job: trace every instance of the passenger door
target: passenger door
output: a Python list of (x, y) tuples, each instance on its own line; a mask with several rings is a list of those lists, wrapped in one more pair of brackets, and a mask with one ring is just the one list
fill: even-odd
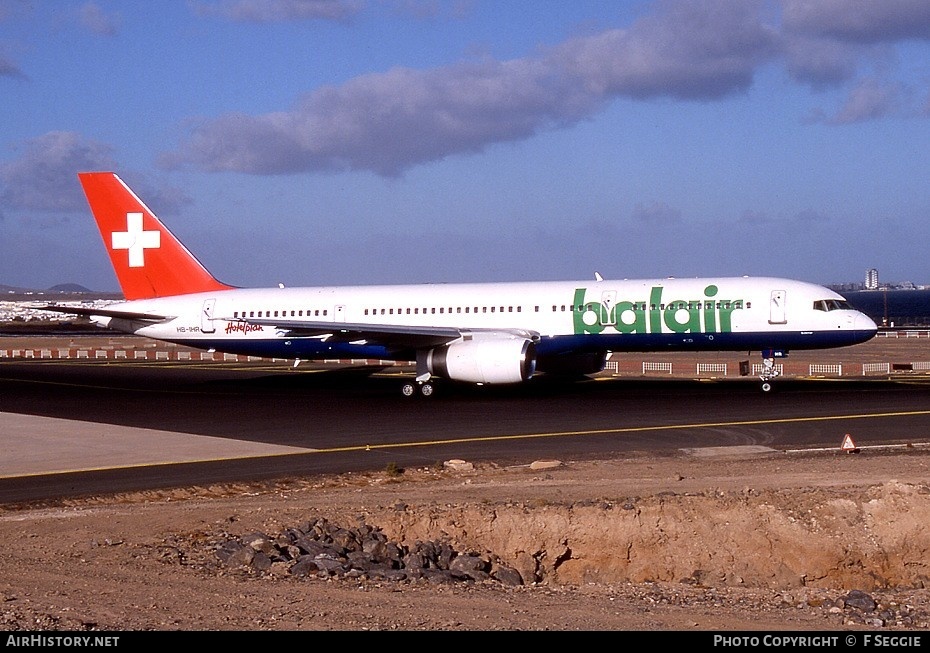
[(787, 324), (786, 313), (786, 290), (772, 290), (770, 296), (770, 311), (769, 324)]

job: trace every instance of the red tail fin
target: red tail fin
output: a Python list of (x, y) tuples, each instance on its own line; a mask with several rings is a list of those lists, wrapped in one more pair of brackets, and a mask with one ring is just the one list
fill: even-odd
[(178, 295), (228, 289), (232, 287), (217, 281), (205, 268), (173, 235), (117, 175), (111, 172), (92, 172), (78, 175), (89, 204), (97, 223), (124, 295), (129, 300)]

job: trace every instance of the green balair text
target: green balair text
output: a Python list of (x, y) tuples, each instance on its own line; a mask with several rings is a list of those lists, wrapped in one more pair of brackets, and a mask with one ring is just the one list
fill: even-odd
[(664, 287), (652, 286), (647, 300), (640, 301), (620, 300), (612, 304), (601, 300), (587, 301), (585, 288), (576, 289), (574, 295), (573, 317), (575, 334), (599, 334), (608, 329), (623, 334), (696, 333), (728, 333), (732, 331), (731, 317), (734, 311), (744, 309), (743, 299), (725, 300), (717, 298), (718, 289), (716, 285), (709, 285), (703, 289), (703, 297), (699, 299), (679, 299), (668, 301), (662, 298)]

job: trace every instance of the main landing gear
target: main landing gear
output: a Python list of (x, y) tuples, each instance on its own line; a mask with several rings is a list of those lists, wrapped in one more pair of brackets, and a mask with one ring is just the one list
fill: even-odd
[(428, 359), (428, 351), (419, 349), (416, 353), (416, 376), (414, 380), (403, 384), (401, 389), (402, 393), (405, 397), (413, 397), (418, 395), (424, 397), (431, 397), (435, 390), (433, 383), (431, 383), (432, 375), (429, 370)]
[(428, 397), (432, 396), (435, 390), (434, 385), (428, 381), (414, 381), (412, 382), (405, 382), (402, 386), (401, 390), (403, 395), (406, 397), (412, 397), (417, 396)]

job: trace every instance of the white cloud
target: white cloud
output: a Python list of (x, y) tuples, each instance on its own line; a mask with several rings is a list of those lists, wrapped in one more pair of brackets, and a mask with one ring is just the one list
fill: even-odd
[(14, 78), (25, 79), (25, 76), (17, 64), (12, 60), (4, 56), (0, 55), (0, 77), (10, 77)]
[(289, 110), (255, 116), (235, 112), (201, 122), (177, 151), (161, 157), (167, 167), (189, 163), (210, 171), (234, 171), (255, 174), (284, 174), (313, 171), (368, 170), (384, 176), (398, 175), (411, 166), (458, 154), (478, 152), (493, 144), (524, 139), (545, 130), (574, 124), (591, 116), (607, 102), (621, 96), (639, 98), (663, 96), (707, 101), (749, 88), (758, 65), (776, 53), (774, 34), (759, 21), (759, 3), (710, 0), (703, 3), (681, 2), (663, 4), (665, 12), (638, 21), (628, 30), (613, 30), (567, 42), (539, 56), (501, 62), (488, 60), (427, 70), (396, 68), (312, 91)]
[[(75, 132), (57, 131), (47, 133), (25, 142), (16, 148), (19, 154), (18, 158), (0, 165), (0, 210), (5, 214), (11, 210), (24, 215), (49, 212), (72, 213), (87, 210), (87, 205), (76, 175), (80, 172), (114, 170), (118, 168), (112, 156), (112, 149), (109, 145), (85, 138)], [(176, 213), (180, 207), (190, 203), (190, 199), (180, 190), (164, 185), (156, 186), (147, 181), (144, 176), (130, 173), (122, 175), (153, 209), (167, 214)], [(41, 216), (31, 215), (33, 220), (43, 220)]]
[(653, 202), (647, 205), (642, 203), (637, 203), (634, 207), (632, 216), (635, 220), (652, 225), (659, 224), (671, 224), (681, 222), (682, 217), (681, 211), (672, 207), (664, 202)]
[(901, 109), (902, 88), (897, 84), (881, 81), (874, 78), (868, 78), (861, 81), (849, 94), (843, 107), (828, 121), (833, 124), (847, 124), (883, 118), (897, 113)]
[(783, 0), (783, 21), (786, 31), (799, 33), (851, 43), (868, 43), (889, 42), (905, 39), (930, 39), (930, 4), (924, 0)]
[(80, 24), (91, 32), (100, 36), (115, 36), (118, 32), (121, 21), (121, 16), (117, 13), (107, 13), (100, 6), (93, 2), (86, 2), (78, 11)]
[(790, 35), (785, 38), (783, 47), (785, 51), (787, 69), (791, 77), (797, 81), (807, 83), (818, 89), (839, 84), (854, 77), (857, 71), (859, 60), (862, 55), (862, 49), (857, 46), (852, 46), (829, 39), (812, 38), (796, 35)]
[(75, 176), (78, 171), (112, 168), (111, 147), (86, 139), (73, 132), (56, 131), (47, 133), (26, 142), (19, 147), (21, 157), (11, 162), (0, 164), (0, 207), (38, 211), (73, 211), (85, 205)]

